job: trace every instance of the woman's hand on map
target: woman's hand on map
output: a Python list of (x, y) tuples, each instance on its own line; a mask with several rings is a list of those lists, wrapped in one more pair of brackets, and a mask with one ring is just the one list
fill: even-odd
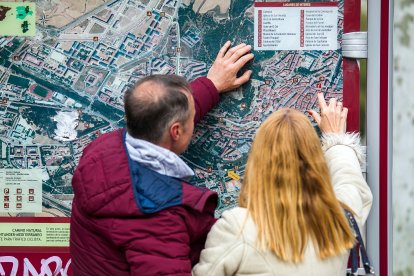
[(311, 110), (309, 112), (313, 117), (322, 132), (329, 133), (346, 133), (346, 122), (348, 110), (347, 108), (343, 107), (342, 102), (338, 101), (334, 98), (331, 98), (327, 104), (325, 100), (323, 94), (319, 92), (318, 95), (318, 101), (321, 112), (320, 116), (316, 111)]
[(228, 40), (220, 50), (216, 58), (207, 75), (207, 76), (213, 83), (217, 89), (219, 93), (230, 91), (235, 89), (239, 87), (250, 79), (252, 73), (251, 69), (247, 71), (239, 77), (237, 75), (241, 68), (248, 62), (253, 59), (254, 55), (251, 53), (249, 53), (252, 48), (251, 46), (244, 43), (238, 45), (230, 48), (231, 42)]

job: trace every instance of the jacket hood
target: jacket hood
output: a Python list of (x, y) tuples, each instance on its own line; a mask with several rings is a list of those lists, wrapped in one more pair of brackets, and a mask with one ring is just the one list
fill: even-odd
[(179, 179), (166, 176), (145, 168), (129, 158), (125, 144), (125, 130), (120, 129), (103, 135), (95, 140), (85, 148), (83, 155), (75, 172), (72, 183), (78, 208), (88, 214), (100, 217), (115, 216), (136, 216), (154, 213), (173, 206), (185, 205), (202, 212), (214, 213), (217, 202), (217, 194), (207, 189), (201, 189), (190, 185)]
[(84, 149), (82, 157), (74, 174), (72, 183), (78, 208), (80, 208), (86, 213), (97, 216), (108, 216), (115, 215), (120, 216), (138, 215), (141, 211), (130, 207), (136, 205), (134, 195), (131, 188), (131, 178), (130, 174), (124, 172), (129, 172), (127, 154), (122, 142), (122, 130), (120, 129), (113, 132), (102, 135), (91, 143)]

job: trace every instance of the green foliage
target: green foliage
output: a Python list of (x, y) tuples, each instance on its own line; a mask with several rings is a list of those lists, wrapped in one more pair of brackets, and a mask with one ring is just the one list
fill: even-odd
[(25, 78), (20, 77), (15, 75), (10, 75), (8, 81), (9, 84), (11, 84), (25, 88), (28, 88), (30, 83), (30, 80)]
[(57, 114), (57, 110), (55, 109), (43, 107), (33, 106), (21, 108), (21, 115), (29, 124), (34, 125), (40, 129), (40, 134), (45, 135), (51, 137), (55, 136), (54, 131), (56, 128), (56, 124), (53, 120), (53, 117)]

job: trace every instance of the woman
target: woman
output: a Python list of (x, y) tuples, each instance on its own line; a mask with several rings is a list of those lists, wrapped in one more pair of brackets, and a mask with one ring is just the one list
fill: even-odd
[(239, 207), (223, 213), (223, 217), (214, 225), (208, 236), (205, 248), (201, 254), (200, 261), (193, 271), (194, 275), (330, 275), (345, 275), (349, 251), (356, 240), (344, 214), (344, 208), (350, 210), (355, 216), (360, 227), (364, 225), (372, 203), (372, 194), (361, 173), (360, 164), (363, 158), (357, 134), (345, 134), (347, 110), (333, 98), (327, 105), (322, 94), (318, 93), (318, 97), (321, 110), (321, 116), (314, 111), (310, 111), (323, 133), (322, 146), (314, 129), (306, 116), (292, 109), (281, 109), (270, 116), (258, 130), (249, 155), (243, 186), (240, 197)]

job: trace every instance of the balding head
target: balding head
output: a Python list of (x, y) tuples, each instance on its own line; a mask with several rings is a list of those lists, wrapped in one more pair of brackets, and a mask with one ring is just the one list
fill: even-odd
[(157, 144), (163, 136), (171, 123), (176, 121), (184, 123), (190, 117), (189, 98), (191, 94), (191, 90), (187, 82), (184, 78), (174, 75), (154, 75), (143, 78), (134, 85), (134, 87), (125, 92), (124, 103), (128, 132), (132, 137), (145, 140)]

